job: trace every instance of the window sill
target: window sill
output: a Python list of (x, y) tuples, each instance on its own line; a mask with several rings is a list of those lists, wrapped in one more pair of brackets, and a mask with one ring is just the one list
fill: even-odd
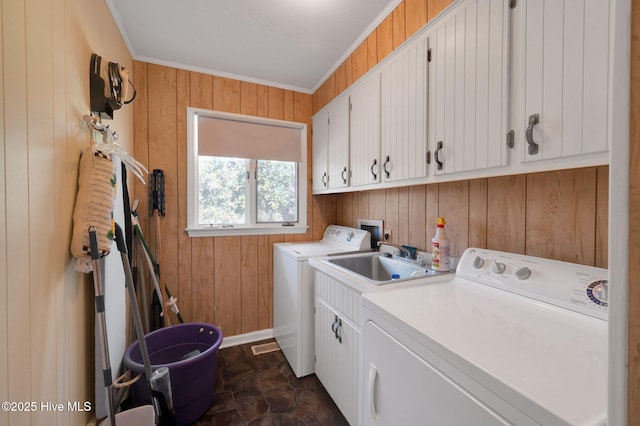
[(297, 225), (295, 226), (269, 226), (253, 227), (217, 228), (189, 228), (185, 229), (189, 237), (204, 237), (227, 236), (265, 235), (280, 234), (301, 234), (307, 232), (309, 226), (303, 225)]

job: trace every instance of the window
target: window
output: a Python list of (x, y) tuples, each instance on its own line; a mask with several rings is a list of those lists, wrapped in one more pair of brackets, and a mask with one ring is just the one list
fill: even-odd
[(191, 108), (188, 108), (187, 213), (187, 231), (190, 236), (238, 235), (281, 233), (306, 233), (306, 202), (307, 180), (306, 146), (307, 136), (305, 124)]

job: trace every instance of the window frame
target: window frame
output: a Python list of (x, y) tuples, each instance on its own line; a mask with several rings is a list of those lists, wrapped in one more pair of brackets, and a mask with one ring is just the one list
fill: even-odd
[[(284, 234), (306, 233), (308, 229), (307, 222), (307, 193), (308, 179), (307, 144), (307, 124), (303, 123), (209, 110), (199, 108), (187, 107), (187, 226), (185, 230), (190, 237)], [(249, 220), (254, 222), (246, 225), (233, 225), (233, 227), (211, 226), (206, 226), (198, 224), (199, 195), (198, 186), (199, 182), (198, 149), (196, 127), (198, 115), (209, 117), (234, 120), (249, 123), (272, 125), (300, 130), (301, 160), (297, 167), (298, 179), (298, 222), (290, 224), (282, 223), (257, 223), (256, 212), (249, 210)], [(251, 192), (252, 201), (248, 203), (247, 208), (256, 208), (250, 204), (257, 202), (255, 187)], [(257, 185), (255, 177), (249, 187)]]

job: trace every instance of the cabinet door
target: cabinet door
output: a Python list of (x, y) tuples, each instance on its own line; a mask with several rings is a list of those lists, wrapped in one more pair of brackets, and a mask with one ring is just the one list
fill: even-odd
[(428, 79), (427, 72), (428, 38), (421, 38), (404, 48), (381, 69), (381, 143), (382, 181), (387, 182), (425, 177), (427, 173), (427, 101)]
[[(523, 161), (541, 160), (608, 151), (609, 48), (610, 44), (610, 0), (526, 0), (524, 4), (524, 22), (519, 22), (519, 31), (524, 31), (524, 115), (518, 124), (521, 128), (522, 142), (527, 148), (523, 150)], [(527, 129), (531, 129), (532, 144), (528, 142)], [(539, 122), (534, 125), (536, 115)]]
[(508, 129), (509, 97), (509, 34), (510, 10), (505, 0), (467, 0), (451, 11), (431, 32), (433, 57), (430, 78), (432, 89), (432, 113), (433, 131), (431, 139), (434, 144), (434, 171), (436, 175), (505, 166), (508, 162), (506, 139)]
[(359, 333), (347, 318), (343, 317), (324, 300), (316, 297), (315, 306), (315, 332), (316, 358), (315, 373), (327, 391), (350, 424), (354, 425), (358, 423), (358, 357)]
[(380, 73), (375, 73), (351, 92), (350, 97), (351, 108), (350, 115), (350, 153), (351, 175), (351, 186), (357, 186), (371, 184), (380, 182), (380, 173), (381, 169), (380, 158)]
[(337, 313), (320, 299), (315, 297), (315, 316), (314, 320), (315, 334), (315, 373), (329, 394), (333, 396), (336, 391), (338, 378), (336, 369), (334, 365), (337, 348), (337, 344), (334, 331), (337, 318)]
[(360, 335), (360, 331), (358, 327), (360, 315), (360, 294), (343, 284), (323, 273), (316, 271), (314, 290), (315, 294), (315, 314), (316, 374), (334, 401), (350, 424), (354, 425), (358, 424), (358, 410)]
[(364, 339), (363, 401), (362, 424), (368, 425), (507, 425), (507, 422), (460, 387), (376, 325), (370, 321), (365, 324)]
[(340, 188), (349, 186), (349, 100), (348, 96), (343, 96), (333, 101), (328, 111), (329, 118), (328, 141), (328, 187), (331, 189)]
[(327, 167), (328, 163), (328, 159), (327, 155), (328, 149), (329, 121), (327, 110), (322, 110), (313, 116), (312, 129), (313, 134), (312, 153), (312, 189), (314, 193), (325, 191), (328, 187), (328, 171)]

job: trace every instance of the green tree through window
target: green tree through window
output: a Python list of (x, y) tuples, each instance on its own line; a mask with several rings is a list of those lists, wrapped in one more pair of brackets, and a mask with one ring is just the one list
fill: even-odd
[(247, 193), (246, 160), (242, 159), (215, 157), (199, 156), (199, 224), (241, 224), (246, 222), (246, 199)]
[(297, 164), (293, 162), (260, 160), (257, 163), (257, 222), (294, 222), (298, 221), (297, 200)]
[[(255, 204), (257, 223), (267, 223), (298, 222), (298, 168), (295, 162), (263, 160), (254, 161), (243, 159), (203, 156), (199, 156), (199, 223), (209, 225), (235, 225), (247, 223), (249, 213), (246, 206)], [(256, 203), (247, 203), (251, 190), (250, 186), (256, 184)]]

